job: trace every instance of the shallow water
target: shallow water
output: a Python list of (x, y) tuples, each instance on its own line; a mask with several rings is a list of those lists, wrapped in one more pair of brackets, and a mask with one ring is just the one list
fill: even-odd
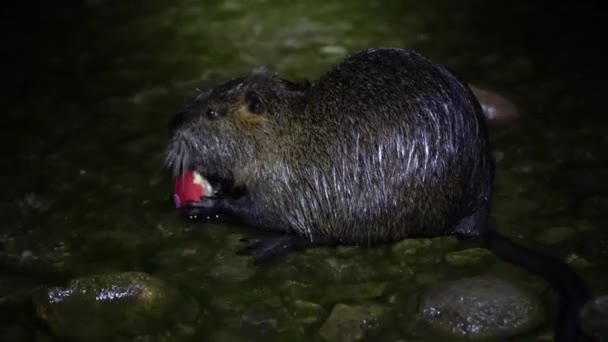
[[(603, 11), (595, 3), (507, 1), (387, 1), (381, 4), (367, 1), (241, 1), (88, 1), (72, 1), (69, 7), (8, 8), (3, 21), (11, 33), (2, 45), (8, 58), (3, 105), (0, 213), (0, 279), (19, 279), (19, 288), (62, 283), (71, 277), (110, 271), (140, 270), (158, 276), (193, 296), (202, 309), (199, 317), (150, 339), (181, 340), (187, 336), (205, 340), (321, 340), (316, 333), (334, 304), (340, 301), (390, 303), (393, 309), (379, 335), (388, 340), (423, 340), (433, 333), (414, 323), (413, 295), (430, 283), (493, 271), (543, 288), (543, 283), (495, 259), (468, 268), (448, 265), (439, 251), (400, 261), (389, 248), (362, 250), (318, 250), (297, 254), (258, 268), (248, 266), (247, 259), (234, 256), (242, 236), (256, 236), (250, 228), (224, 223), (203, 224), (179, 219), (167, 199), (173, 185), (162, 167), (169, 117), (201, 89), (261, 65), (290, 78), (312, 78), (350, 52), (369, 46), (412, 47), (459, 72), (468, 82), (499, 91), (516, 101), (523, 118), (516, 124), (490, 130), (498, 166), (494, 216), (501, 232), (563, 259), (576, 255), (588, 262), (576, 267), (598, 294), (608, 294), (608, 185), (608, 170), (605, 97), (606, 57), (600, 50), (604, 36)], [(17, 308), (2, 309), (0, 331), (32, 326), (44, 337), (47, 333), (31, 313)], [(331, 298), (345, 286), (360, 283), (383, 283), (389, 288), (376, 299)], [(299, 318), (297, 300), (319, 304), (311, 320)], [(550, 323), (528, 335), (530, 341), (551, 331)], [(270, 329), (250, 322), (260, 317), (271, 317)], [(566, 231), (565, 238), (543, 239), (550, 231)]]

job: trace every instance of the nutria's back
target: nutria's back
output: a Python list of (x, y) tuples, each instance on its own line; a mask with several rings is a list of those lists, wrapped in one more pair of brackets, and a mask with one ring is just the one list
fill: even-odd
[[(407, 236), (433, 236), (454, 232), (459, 221), (479, 209), (487, 212), (492, 180), (492, 173), (484, 123), (480, 107), (466, 85), (445, 69), (432, 63), (416, 53), (398, 49), (365, 50), (350, 57), (324, 74), (306, 93), (304, 110), (294, 114), (290, 121), (291, 131), (284, 140), (292, 139), (284, 157), (283, 185), (270, 184), (257, 195), (285, 213), (289, 221), (280, 226), (291, 226), (300, 231), (334, 236), (343, 241), (363, 243), (401, 239)], [(484, 227), (468, 225), (464, 233), (476, 233)]]

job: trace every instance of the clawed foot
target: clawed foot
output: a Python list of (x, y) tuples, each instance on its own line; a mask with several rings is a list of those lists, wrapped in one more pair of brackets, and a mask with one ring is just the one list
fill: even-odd
[(287, 236), (246, 239), (248, 238), (241, 239), (246, 245), (236, 253), (239, 255), (247, 255), (252, 256), (254, 264), (258, 264), (263, 263), (284, 255), (291, 251), (299, 250), (313, 247), (326, 246), (330, 245), (330, 239), (322, 239), (312, 241), (302, 237), (293, 235), (285, 235)]

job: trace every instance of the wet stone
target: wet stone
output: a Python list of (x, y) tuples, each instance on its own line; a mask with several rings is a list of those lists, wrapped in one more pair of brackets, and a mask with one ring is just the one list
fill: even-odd
[(307, 296), (313, 290), (311, 285), (297, 281), (292, 280), (288, 279), (283, 282), (279, 287), (279, 290), (286, 296), (292, 298), (302, 298)]
[(581, 312), (581, 326), (584, 333), (595, 338), (600, 341), (608, 341), (608, 295), (604, 295), (595, 298), (584, 306)]
[(213, 308), (213, 309), (222, 313), (222, 315), (229, 316), (238, 316), (241, 312), (245, 310), (244, 304), (238, 300), (239, 298), (232, 297), (226, 296), (214, 296), (208, 305)]
[(432, 239), (406, 239), (401, 241), (393, 246), (392, 249), (393, 252), (401, 256), (411, 256), (417, 254), (430, 248), (432, 244)]
[(302, 300), (294, 300), (292, 307), (293, 318), (297, 326), (314, 324), (317, 323), (326, 312), (321, 305), (316, 303)]
[(366, 334), (377, 326), (386, 313), (387, 309), (379, 305), (351, 306), (343, 304), (337, 304), (333, 309), (329, 317), (319, 330), (319, 334), (325, 342), (334, 342), (361, 341), (365, 338)]
[(420, 316), (435, 329), (449, 335), (470, 338), (503, 338), (515, 336), (536, 327), (543, 320), (543, 313), (541, 303), (538, 297), (530, 291), (504, 280), (487, 276), (479, 276), (451, 281), (433, 286), (423, 295), (419, 309)]
[(334, 248), (336, 254), (342, 256), (351, 256), (356, 255), (356, 253), (360, 250), (356, 247), (348, 246), (338, 246)]
[(226, 252), (222, 252), (215, 257), (214, 264), (208, 272), (209, 276), (225, 283), (236, 284), (244, 282), (256, 274), (256, 269), (249, 258), (238, 256), (230, 251)]
[(39, 317), (47, 323), (55, 335), (63, 338), (79, 340), (96, 340), (118, 335), (129, 336), (144, 334), (167, 326), (170, 322), (192, 321), (198, 313), (198, 305), (190, 299), (179, 295), (177, 291), (162, 281), (147, 274), (138, 272), (126, 272), (124, 273), (109, 273), (73, 279), (64, 287), (47, 288), (34, 295), (35, 308)]
[(325, 303), (333, 303), (353, 300), (354, 301), (360, 301), (370, 299), (377, 298), (383, 295), (387, 287), (387, 283), (379, 283), (371, 282), (367, 283), (348, 285), (341, 285), (329, 287), (326, 295), (323, 301)]
[(352, 283), (368, 281), (372, 276), (376, 275), (376, 270), (371, 265), (362, 263), (361, 264), (360, 259), (351, 257), (342, 258), (329, 257), (321, 260), (317, 260), (318, 264), (316, 262), (304, 267), (309, 269), (312, 271), (337, 283), (345, 283), (352, 282)]
[(267, 308), (274, 313), (280, 310), (284, 305), (280, 296), (275, 289), (271, 289), (267, 287), (262, 288), (254, 286), (247, 288), (241, 288), (236, 291), (230, 291), (224, 292), (225, 288), (216, 287), (212, 289), (215, 290), (214, 294), (208, 302), (208, 306), (220, 313), (224, 317), (229, 317), (226, 323), (236, 329), (242, 327), (244, 314), (256, 307), (255, 304), (264, 303), (263, 308)]
[(484, 248), (470, 248), (466, 249), (452, 252), (446, 254), (445, 258), (448, 263), (458, 266), (469, 265), (477, 264), (483, 261), (488, 257), (492, 256), (492, 252)]
[(247, 309), (243, 314), (242, 317), (244, 327), (251, 335), (258, 336), (269, 336), (276, 332), (278, 324), (277, 319), (274, 317), (272, 308), (265, 304), (255, 304)]

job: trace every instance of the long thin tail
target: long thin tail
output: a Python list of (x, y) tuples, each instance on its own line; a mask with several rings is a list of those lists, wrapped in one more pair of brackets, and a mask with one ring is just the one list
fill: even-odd
[(499, 233), (494, 229), (489, 229), (484, 238), (484, 242), (487, 248), (504, 260), (514, 264), (542, 277), (557, 289), (562, 299), (555, 332), (555, 342), (576, 342), (582, 335), (579, 322), (579, 315), (583, 306), (591, 297), (591, 292), (579, 275), (562, 262), (556, 259), (520, 245)]

